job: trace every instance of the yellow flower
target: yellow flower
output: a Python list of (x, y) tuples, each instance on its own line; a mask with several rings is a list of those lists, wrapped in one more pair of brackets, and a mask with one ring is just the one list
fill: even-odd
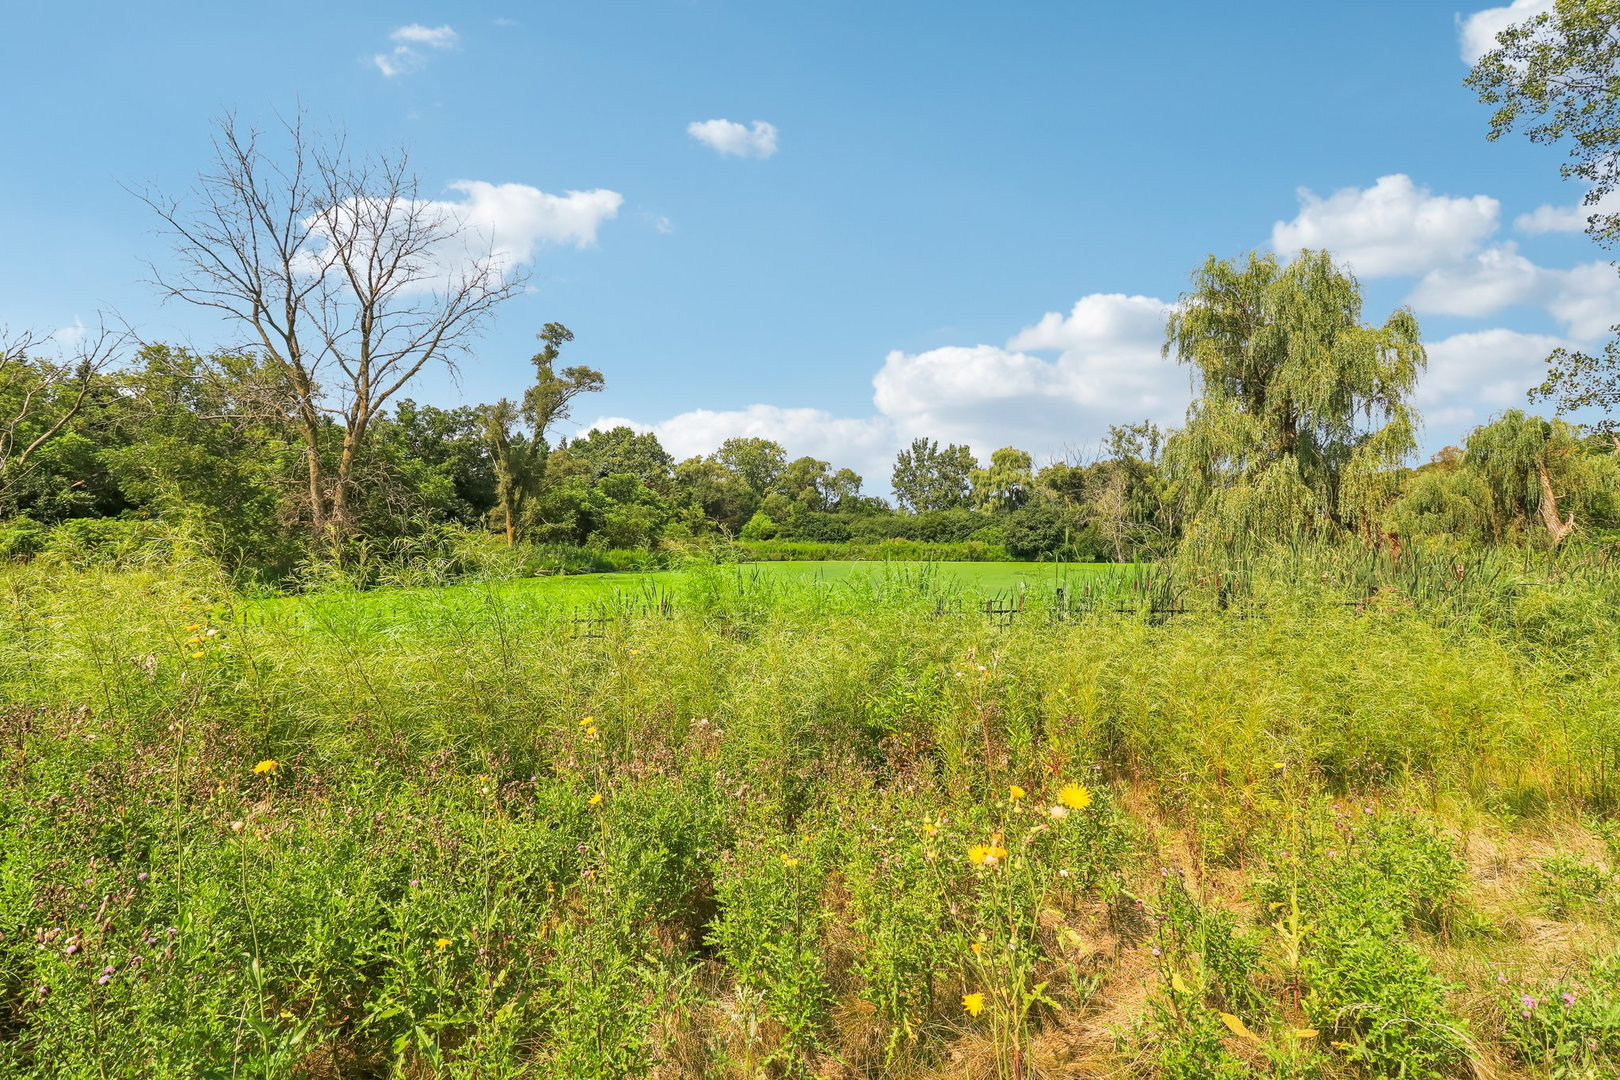
[(599, 805), (603, 800), (603, 796), (599, 791), (588, 798), (588, 805), (593, 807)]
[(1063, 785), (1058, 794), (1059, 803), (1067, 809), (1076, 810), (1084, 810), (1092, 804), (1093, 798), (1089, 790), (1083, 786), (1073, 783)]
[(276, 772), (279, 768), (279, 763), (274, 759), (265, 759), (260, 761), (254, 766), (252, 771), (256, 774), (268, 774)]
[(974, 844), (968, 849), (968, 858), (974, 863), (980, 865), (992, 865), (1006, 858), (1007, 854), (1006, 848), (996, 845)]
[(589, 727), (593, 725), (594, 721), (593, 717), (589, 716), (585, 716), (578, 722), (578, 726), (582, 727)]
[(800, 859), (783, 854), (779, 856), (784, 866), (790, 868), (794, 868), (800, 866)]
[(985, 1005), (985, 995), (980, 991), (963, 995), (962, 1002), (964, 1011), (971, 1016), (978, 1016), (983, 1012)]
[(205, 651), (199, 650), (191, 654), (191, 659), (201, 659), (205, 657)]
[(435, 941), (434, 946), (442, 950), (448, 947), (453, 943), (451, 939), (442, 937)]
[(598, 734), (598, 730), (594, 725), (586, 730), (586, 736), (594, 736)]
[(1024, 798), (1026, 794), (1025, 789), (1015, 784), (1009, 786), (1009, 797), (1011, 801), (1015, 802)]
[(975, 954), (981, 953), (983, 947), (981, 942), (972, 942), (969, 949)]
[(938, 827), (932, 823), (923, 823), (922, 830), (926, 836), (933, 837), (938, 834)]

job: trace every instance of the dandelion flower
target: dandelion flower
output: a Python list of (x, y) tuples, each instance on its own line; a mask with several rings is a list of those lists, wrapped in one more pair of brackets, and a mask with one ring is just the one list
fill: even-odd
[(1063, 786), (1058, 793), (1058, 801), (1065, 808), (1078, 811), (1083, 810), (1090, 806), (1094, 800), (1090, 791), (1082, 785), (1070, 783)]
[(191, 654), (191, 659), (203, 659), (207, 654), (201, 650), (197, 650)]
[(938, 834), (938, 827), (932, 823), (923, 823), (922, 830), (926, 836), (933, 837)]
[(962, 1000), (963, 1009), (968, 1015), (976, 1017), (982, 1013), (985, 1007), (985, 995), (980, 991), (963, 995)]
[(1016, 802), (1024, 798), (1026, 794), (1025, 790), (1019, 786), (1015, 784), (1009, 786), (1009, 797), (1010, 801)]
[(252, 771), (256, 774), (271, 774), (276, 772), (279, 768), (279, 764), (277, 760), (273, 759), (265, 759), (260, 761), (254, 766)]
[(969, 949), (975, 954), (981, 954), (983, 946), (981, 942), (972, 942)]
[(589, 797), (587, 801), (589, 806), (593, 807), (599, 805), (603, 800), (603, 795), (599, 792)]
[(594, 718), (590, 716), (585, 716), (578, 722), (578, 726), (583, 728), (592, 726), (594, 723)]
[(790, 868), (794, 868), (800, 866), (800, 859), (796, 857), (792, 857), (785, 854), (779, 856), (784, 866)]
[(452, 939), (441, 937), (435, 941), (435, 947), (442, 950), (453, 944)]

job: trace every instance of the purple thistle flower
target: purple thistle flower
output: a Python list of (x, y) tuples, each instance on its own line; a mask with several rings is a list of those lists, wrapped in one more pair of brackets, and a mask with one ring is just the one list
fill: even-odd
[(1521, 1003), (1526, 1010), (1533, 1010), (1538, 1006), (1538, 1002), (1536, 998), (1527, 994), (1521, 997)]
[(96, 980), (99, 985), (106, 986), (111, 980), (111, 975), (103, 974)]
[(1572, 1007), (1576, 1002), (1576, 996), (1571, 992), (1566, 991), (1561, 995), (1561, 999), (1565, 1007)]

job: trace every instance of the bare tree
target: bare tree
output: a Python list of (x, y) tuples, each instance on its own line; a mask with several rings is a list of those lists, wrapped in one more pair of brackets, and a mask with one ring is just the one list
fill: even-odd
[(127, 337), (102, 325), (63, 348), (46, 348), (53, 339), (28, 331), (13, 336), (0, 327), (0, 505), (8, 504), (17, 487), (35, 465), (38, 452), (64, 432), (89, 402), (99, 378)]
[(157, 285), (169, 296), (219, 311), (249, 331), (249, 344), (284, 374), (305, 459), (311, 523), (317, 535), (339, 540), (352, 531), (359, 462), (371, 423), (388, 400), (431, 363), (451, 367), (495, 306), (522, 287), (494, 251), (492, 238), (478, 236), (445, 204), (421, 198), (404, 155), (353, 156), (341, 137), (321, 139), (306, 134), (301, 117), (285, 124), (286, 156), (274, 161), (261, 147), (262, 135), (227, 116), (216, 124), (214, 165), (185, 201), (142, 194), (175, 239), (179, 265), (171, 275), (153, 269)]

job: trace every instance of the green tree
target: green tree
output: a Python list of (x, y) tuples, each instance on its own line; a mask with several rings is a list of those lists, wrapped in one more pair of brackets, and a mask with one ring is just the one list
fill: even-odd
[(717, 526), (726, 534), (735, 535), (745, 526), (759, 506), (761, 499), (742, 479), (711, 456), (707, 457), (693, 457), (681, 462), (675, 469), (675, 484), (683, 503), (698, 509), (703, 517)]
[(893, 468), (891, 481), (896, 501), (901, 508), (914, 513), (961, 508), (969, 505), (971, 492), (971, 475), (980, 465), (969, 447), (952, 443), (942, 450), (936, 441), (924, 438), (915, 438), (909, 447), (898, 454)]
[(1305, 251), (1284, 266), (1274, 255), (1252, 254), (1241, 263), (1208, 258), (1169, 320), (1164, 352), (1193, 367), (1200, 393), (1188, 410), (1187, 424), (1166, 447), (1166, 464), (1188, 511), (1188, 535), (1205, 551), (1294, 533), (1369, 525), (1393, 495), (1394, 468), (1415, 449), (1416, 415), (1408, 400), (1427, 359), (1412, 312), (1399, 308), (1380, 327), (1362, 324), (1360, 287), (1352, 275), (1335, 266), (1328, 252)]
[(140, 349), (134, 368), (117, 376), (117, 392), (106, 408), (106, 445), (100, 456), (134, 513), (188, 524), (211, 541), (216, 552), (231, 566), (285, 567), (293, 561), (295, 551), (281, 528), (297, 491), (292, 438), (288, 417), (273, 404), (286, 399), (276, 370), (252, 354), (228, 353), (204, 354), (153, 343)]
[(725, 440), (714, 454), (715, 460), (734, 474), (752, 491), (762, 497), (772, 490), (786, 467), (786, 454), (782, 446), (774, 441), (761, 438), (736, 437)]
[[(508, 547), (516, 543), (525, 501), (535, 495), (546, 474), (545, 459), (549, 449), (548, 435), (555, 424), (571, 419), (573, 401), (582, 394), (600, 392), (606, 384), (602, 373), (581, 364), (557, 370), (555, 366), (563, 346), (574, 339), (574, 334), (558, 322), (547, 323), (537, 336), (545, 347), (530, 359), (536, 371), (535, 383), (525, 391), (521, 407), (507, 398), (481, 408), (484, 441), (496, 478), (496, 501)], [(528, 424), (527, 434), (518, 430), (519, 417)]]
[(35, 469), (50, 444), (69, 432), (72, 424), (92, 402), (96, 391), (104, 385), (104, 373), (123, 341), (123, 337), (104, 330), (84, 338), (64, 355), (54, 355), (48, 340), (27, 332), (12, 337), (0, 329), (0, 512), (16, 508), (17, 489)]
[(1510, 537), (1533, 522), (1541, 525), (1553, 547), (1562, 543), (1576, 528), (1575, 502), (1591, 485), (1583, 482), (1589, 474), (1578, 431), (1568, 423), (1529, 415), (1519, 410), (1508, 410), (1469, 434), (1463, 461), (1466, 468), (1481, 479), (1489, 493), (1493, 531), (1500, 537)]
[(993, 452), (988, 468), (972, 470), (970, 474), (973, 501), (977, 509), (999, 512), (1010, 512), (1023, 506), (1030, 498), (1034, 480), (1032, 457), (1029, 453), (1012, 447), (1003, 447)]
[[(1620, 3), (1615, 0), (1557, 0), (1552, 9), (1508, 27), (1498, 34), (1496, 47), (1479, 58), (1466, 81), (1483, 103), (1494, 106), (1488, 138), (1494, 140), (1517, 128), (1533, 142), (1566, 148), (1562, 176), (1587, 183), (1587, 232), (1600, 246), (1613, 247), (1620, 239), (1620, 213), (1599, 211), (1600, 202), (1620, 190)], [(1611, 415), (1620, 401), (1620, 339), (1611, 339), (1597, 355), (1561, 348), (1549, 356), (1547, 379), (1530, 393), (1532, 400), (1552, 400), (1560, 411), (1593, 407), (1604, 414), (1601, 426), (1620, 448), (1620, 422)]]

